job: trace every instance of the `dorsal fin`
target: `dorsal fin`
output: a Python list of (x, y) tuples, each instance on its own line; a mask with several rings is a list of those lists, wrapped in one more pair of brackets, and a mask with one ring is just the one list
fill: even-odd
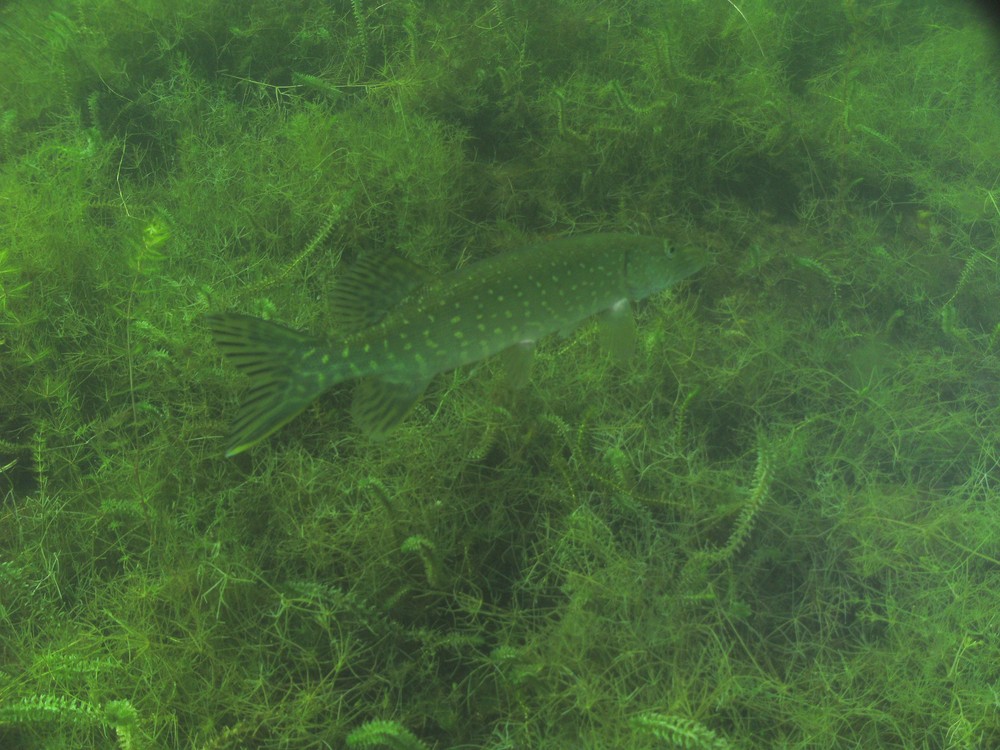
[(341, 333), (353, 333), (377, 324), (394, 307), (404, 298), (433, 278), (432, 274), (414, 263), (390, 251), (384, 251), (364, 256), (354, 263), (338, 281), (334, 287), (331, 300), (334, 324), (339, 328)]

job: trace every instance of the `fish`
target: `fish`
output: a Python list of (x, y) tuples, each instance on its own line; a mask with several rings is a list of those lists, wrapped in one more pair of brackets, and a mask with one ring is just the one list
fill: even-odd
[(364, 434), (383, 439), (405, 418), (435, 375), (505, 352), (514, 379), (525, 380), (534, 342), (552, 333), (568, 335), (584, 320), (602, 313), (612, 348), (626, 356), (635, 337), (630, 301), (642, 300), (689, 277), (705, 265), (707, 253), (693, 247), (676, 247), (660, 237), (613, 233), (572, 235), (537, 243), (470, 264), (438, 277), (390, 250), (371, 253), (355, 262), (335, 284), (331, 294), (332, 322), (340, 334), (331, 338), (317, 337), (268, 320), (232, 312), (206, 315), (207, 326), (222, 355), (249, 378), (249, 391), (232, 422), (226, 448), (226, 457), (238, 455), (279, 430), (328, 389), (343, 381), (358, 380), (351, 412)]

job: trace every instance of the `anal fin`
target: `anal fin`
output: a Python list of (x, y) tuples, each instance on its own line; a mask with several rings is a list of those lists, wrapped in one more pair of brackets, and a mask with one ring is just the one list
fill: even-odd
[(375, 439), (381, 439), (387, 436), (406, 416), (425, 391), (429, 380), (395, 382), (375, 377), (371, 377), (361, 381), (356, 388), (352, 408), (352, 415), (355, 421), (367, 435)]

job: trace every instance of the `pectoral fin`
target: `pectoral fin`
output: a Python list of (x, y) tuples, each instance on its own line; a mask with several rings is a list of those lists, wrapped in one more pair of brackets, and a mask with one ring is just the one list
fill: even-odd
[(626, 361), (635, 353), (637, 334), (635, 320), (628, 300), (622, 300), (601, 315), (600, 321), (599, 334), (602, 345), (619, 361)]
[(506, 373), (506, 378), (508, 386), (513, 389), (520, 389), (528, 383), (534, 352), (534, 342), (528, 341), (511, 346), (503, 351), (502, 357)]

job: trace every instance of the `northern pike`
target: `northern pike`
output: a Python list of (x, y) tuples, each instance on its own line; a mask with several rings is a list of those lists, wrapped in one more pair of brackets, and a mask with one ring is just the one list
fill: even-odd
[(627, 350), (633, 324), (629, 300), (641, 300), (686, 278), (705, 265), (706, 253), (692, 248), (675, 248), (662, 238), (621, 234), (587, 234), (543, 242), (477, 262), (437, 278), (394, 253), (377, 253), (358, 260), (335, 285), (331, 301), (339, 338), (317, 338), (264, 319), (233, 313), (209, 315), (206, 322), (222, 353), (250, 378), (250, 391), (231, 426), (226, 455), (237, 455), (278, 430), (334, 384), (360, 378), (351, 411), (358, 425), (369, 435), (383, 436), (401, 422), (435, 375), (506, 351), (526, 365), (534, 342), (552, 332), (570, 333), (582, 320), (605, 311), (613, 346)]

